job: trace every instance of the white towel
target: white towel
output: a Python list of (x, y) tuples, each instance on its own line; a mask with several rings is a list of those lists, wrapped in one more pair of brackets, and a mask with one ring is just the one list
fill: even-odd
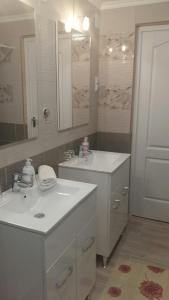
[(47, 165), (41, 165), (38, 169), (39, 184), (43, 187), (45, 187), (49, 188), (55, 185), (56, 183), (56, 176), (55, 172), (53, 168)]
[(50, 184), (45, 184), (45, 185), (41, 183), (41, 185), (39, 182), (39, 188), (41, 191), (45, 191), (50, 189), (54, 187), (56, 184), (56, 182), (54, 182)]

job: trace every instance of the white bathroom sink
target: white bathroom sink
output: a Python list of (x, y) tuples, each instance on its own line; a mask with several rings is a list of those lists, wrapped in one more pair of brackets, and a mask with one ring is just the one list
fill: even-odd
[(117, 169), (119, 165), (120, 165), (131, 155), (127, 154), (119, 153), (103, 151), (91, 151), (91, 154), (88, 155), (87, 159), (77, 157), (59, 164), (59, 166), (64, 167), (74, 168), (83, 169), (94, 171), (107, 173), (111, 173), (116, 169)]
[(39, 206), (39, 209), (44, 210), (48, 208), (49, 207), (47, 199), (48, 200), (55, 199), (65, 198), (69, 199), (71, 195), (72, 195), (78, 192), (79, 188), (71, 186), (58, 184), (55, 187), (47, 191), (43, 192), (39, 190), (37, 186), (33, 187), (35, 188), (22, 189), (18, 192), (14, 192), (10, 190), (4, 194), (3, 200), (4, 200), (2, 204), (1, 203), (1, 208), (3, 205), (3, 208), (12, 212), (21, 213), (28, 211), (30, 212), (36, 210)]
[(58, 178), (56, 186), (46, 191), (40, 191), (36, 184), (33, 188), (23, 189), (19, 192), (14, 192), (11, 190), (6, 191), (3, 195), (3, 198), (0, 203), (0, 222), (3, 222), (33, 230), (42, 232), (46, 233), (62, 219), (68, 213), (79, 203), (96, 188), (96, 185), (66, 180)]
[(4, 195), (5, 200), (1, 205), (1, 207), (12, 212), (21, 213), (23, 213), (29, 210), (34, 206), (36, 202), (36, 198), (34, 198), (29, 195), (31, 193), (24, 192), (26, 193), (21, 192), (15, 193), (11, 191), (5, 196)]

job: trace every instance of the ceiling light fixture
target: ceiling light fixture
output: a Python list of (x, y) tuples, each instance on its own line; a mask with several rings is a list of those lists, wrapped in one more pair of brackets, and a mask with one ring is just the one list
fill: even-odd
[(73, 16), (70, 16), (65, 23), (65, 32), (70, 33), (72, 31), (74, 20)]
[(124, 43), (121, 47), (121, 51), (124, 52), (126, 52), (127, 48), (127, 47)]
[(90, 27), (90, 21), (88, 17), (86, 15), (83, 19), (82, 24), (82, 28), (84, 31), (88, 31)]

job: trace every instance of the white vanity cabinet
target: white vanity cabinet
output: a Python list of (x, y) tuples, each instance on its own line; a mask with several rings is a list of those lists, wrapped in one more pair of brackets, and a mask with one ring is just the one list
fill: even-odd
[(103, 256), (105, 266), (108, 258), (122, 233), (128, 221), (128, 199), (129, 179), (130, 159), (130, 155), (128, 154), (115, 153), (99, 151), (92, 151), (92, 154), (90, 154), (86, 162), (83, 158), (79, 158), (59, 164), (59, 177), (67, 179), (77, 180), (90, 183), (94, 183), (98, 185), (97, 194), (97, 228), (96, 249), (96, 253)]
[[(95, 283), (96, 275), (96, 186), (92, 185), (87, 185), (86, 194), (83, 192), (84, 197), (70, 210), (66, 216), (62, 217), (59, 222), (46, 233), (15, 226), (11, 224), (0, 223), (0, 264), (1, 268), (0, 277), (0, 299), (7, 300), (84, 300), (89, 294)], [(71, 199), (67, 198), (62, 206), (69, 205)], [(44, 219), (37, 219), (35, 225), (36, 225)], [(71, 181), (66, 181), (71, 185)]]
[(52, 265), (46, 274), (47, 282), (47, 300), (58, 300), (62, 299), (67, 300), (72, 300), (76, 299), (76, 244), (74, 240), (66, 249), (61, 255), (54, 265)]
[(94, 216), (89, 222), (79, 233), (77, 239), (77, 282), (78, 280), (77, 288), (78, 286), (77, 293), (77, 298), (78, 300), (82, 300), (86, 298), (86, 290), (90, 291), (94, 285), (96, 278), (96, 269), (95, 271), (96, 265), (96, 216)]

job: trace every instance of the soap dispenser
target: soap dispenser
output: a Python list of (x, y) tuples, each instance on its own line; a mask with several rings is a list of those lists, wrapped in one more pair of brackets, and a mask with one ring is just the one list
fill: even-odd
[(27, 160), (26, 158), (26, 161), (22, 171), (23, 175), (23, 180), (27, 183), (31, 183), (31, 182), (33, 178), (33, 183), (35, 179), (35, 170), (33, 166), (32, 165), (32, 159), (28, 158)]
[(83, 155), (85, 158), (86, 160), (89, 153), (89, 146), (88, 137), (84, 137), (84, 142), (83, 140), (82, 147)]

